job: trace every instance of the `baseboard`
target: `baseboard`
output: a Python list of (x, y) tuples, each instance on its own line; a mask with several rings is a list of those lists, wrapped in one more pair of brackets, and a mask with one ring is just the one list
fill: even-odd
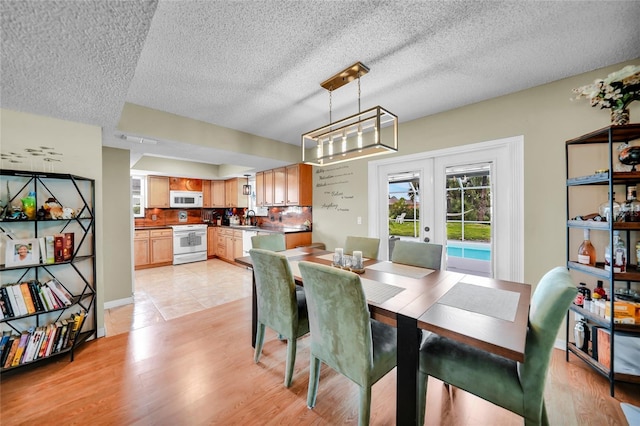
[(127, 298), (106, 302), (103, 304), (105, 310), (134, 303), (134, 299), (133, 296)]
[(98, 328), (97, 333), (97, 338), (105, 337), (106, 336), (106, 332), (104, 327), (100, 328)]
[(556, 339), (553, 347), (561, 350), (566, 350), (566, 341), (562, 339)]

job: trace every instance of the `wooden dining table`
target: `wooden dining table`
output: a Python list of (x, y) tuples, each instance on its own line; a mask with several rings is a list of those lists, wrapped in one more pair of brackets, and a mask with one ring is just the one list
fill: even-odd
[[(372, 259), (366, 259), (364, 263), (365, 269), (360, 275), (372, 318), (397, 327), (397, 360), (396, 425), (417, 425), (417, 371), (422, 330), (427, 330), (488, 352), (521, 362), (526, 362), (524, 355), (531, 293), (531, 285), (441, 270), (432, 270)], [(288, 258), (295, 280), (298, 284), (304, 285), (297, 265), (300, 260), (328, 265), (332, 265), (332, 252), (310, 247), (303, 247), (280, 252)], [(255, 346), (257, 304), (254, 276), (251, 345)], [(234, 259), (238, 264), (252, 268), (251, 256)]]

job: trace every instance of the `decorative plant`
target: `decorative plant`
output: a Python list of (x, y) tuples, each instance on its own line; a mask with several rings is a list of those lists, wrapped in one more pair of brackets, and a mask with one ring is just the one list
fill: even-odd
[(592, 107), (598, 106), (602, 109), (622, 110), (626, 109), (633, 100), (640, 100), (640, 66), (633, 65), (629, 65), (618, 71), (611, 73), (604, 79), (597, 79), (591, 84), (576, 88), (572, 90), (576, 95), (575, 99), (585, 98), (589, 100)]

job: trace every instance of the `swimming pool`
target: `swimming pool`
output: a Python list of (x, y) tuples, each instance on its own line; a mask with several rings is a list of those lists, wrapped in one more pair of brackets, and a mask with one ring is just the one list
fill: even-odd
[(446, 253), (447, 251), (447, 256), (454, 257), (487, 261), (491, 260), (491, 245), (484, 243), (449, 242), (447, 242)]

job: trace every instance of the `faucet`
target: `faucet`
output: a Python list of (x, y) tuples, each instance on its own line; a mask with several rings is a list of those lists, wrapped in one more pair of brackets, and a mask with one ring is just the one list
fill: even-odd
[(255, 211), (253, 210), (249, 210), (246, 212), (246, 216), (249, 220), (249, 224), (252, 225), (256, 225), (253, 223), (255, 219)]

